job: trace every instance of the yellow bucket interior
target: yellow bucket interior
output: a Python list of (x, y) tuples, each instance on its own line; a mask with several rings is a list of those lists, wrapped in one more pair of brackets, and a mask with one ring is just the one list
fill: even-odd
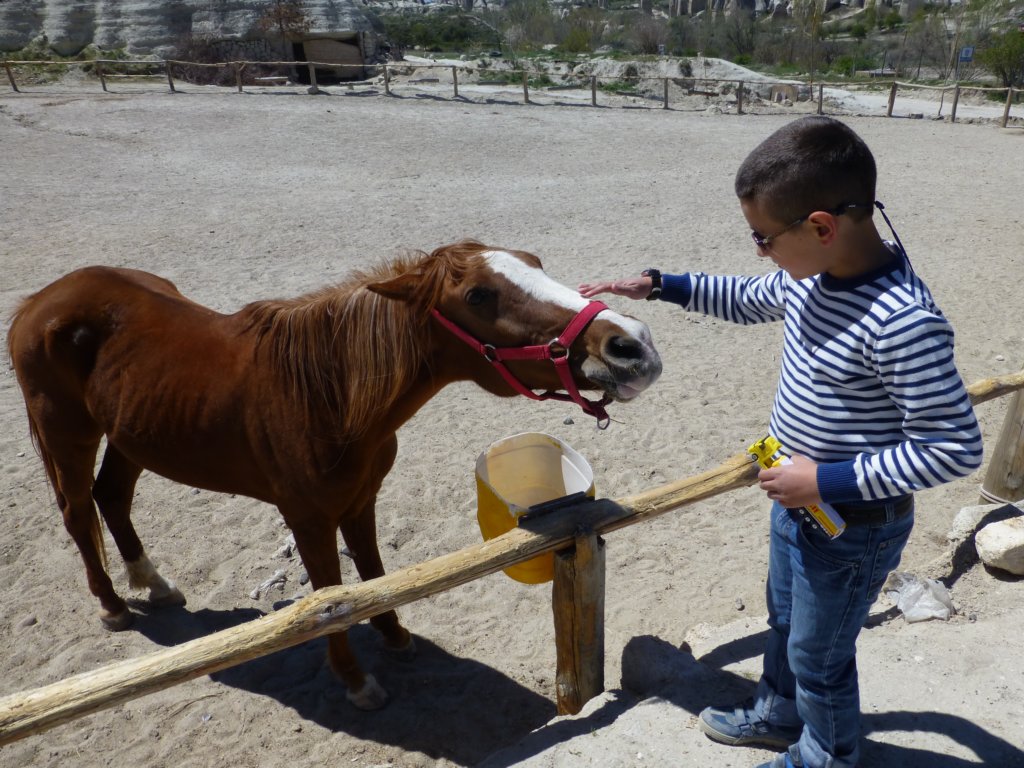
[[(593, 499), (595, 489), (592, 469), (582, 456), (561, 440), (543, 433), (523, 433), (495, 442), (477, 458), (476, 479), (478, 498), (478, 522), (485, 541), (498, 536), (517, 526), (519, 517), (534, 505), (582, 491)], [(553, 554), (548, 553), (504, 569), (507, 575), (520, 583), (537, 584), (553, 580), (554, 571)]]

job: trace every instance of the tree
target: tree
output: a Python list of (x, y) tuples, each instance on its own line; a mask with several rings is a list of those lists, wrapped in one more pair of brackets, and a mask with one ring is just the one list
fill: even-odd
[(980, 62), (1000, 79), (1005, 87), (1021, 87), (1024, 83), (1024, 31), (1016, 29), (1010, 30), (998, 37), (994, 37), (989, 45), (978, 53), (978, 58)]
[(301, 0), (270, 0), (269, 4), (259, 18), (258, 23), (259, 28), (266, 33), (277, 33), (285, 47), (289, 42), (302, 37), (308, 32), (312, 24), (303, 7)]

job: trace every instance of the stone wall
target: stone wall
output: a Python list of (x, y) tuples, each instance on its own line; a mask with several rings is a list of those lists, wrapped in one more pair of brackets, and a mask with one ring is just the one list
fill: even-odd
[[(245, 43), (264, 37), (258, 26), (260, 16), (268, 6), (265, 0), (58, 0), (3, 0), (0, 4), (0, 52), (19, 50), (36, 41), (44, 42), (58, 55), (73, 56), (91, 44), (103, 49), (123, 49), (132, 54), (171, 56), (182, 40), (190, 35), (211, 41), (233, 41)], [(310, 35), (327, 36), (333, 33), (372, 32), (372, 24), (352, 0), (306, 0), (303, 5), (312, 24)]]

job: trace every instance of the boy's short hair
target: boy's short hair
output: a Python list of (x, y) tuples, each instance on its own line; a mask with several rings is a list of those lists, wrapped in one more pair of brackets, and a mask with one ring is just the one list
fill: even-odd
[(791, 122), (774, 132), (751, 152), (742, 163), (735, 177), (735, 192), (740, 199), (756, 199), (767, 215), (781, 222), (791, 221), (817, 210), (833, 210), (844, 204), (869, 204), (864, 208), (851, 209), (849, 215), (859, 220), (870, 216), (875, 198), (876, 167), (873, 155), (863, 140), (847, 125), (830, 117), (808, 116)]

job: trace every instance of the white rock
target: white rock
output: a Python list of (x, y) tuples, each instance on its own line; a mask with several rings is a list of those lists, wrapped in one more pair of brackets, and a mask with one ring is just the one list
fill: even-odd
[(976, 533), (975, 542), (980, 559), (987, 565), (1017, 575), (1024, 575), (1024, 517), (1017, 517), (989, 524)]

